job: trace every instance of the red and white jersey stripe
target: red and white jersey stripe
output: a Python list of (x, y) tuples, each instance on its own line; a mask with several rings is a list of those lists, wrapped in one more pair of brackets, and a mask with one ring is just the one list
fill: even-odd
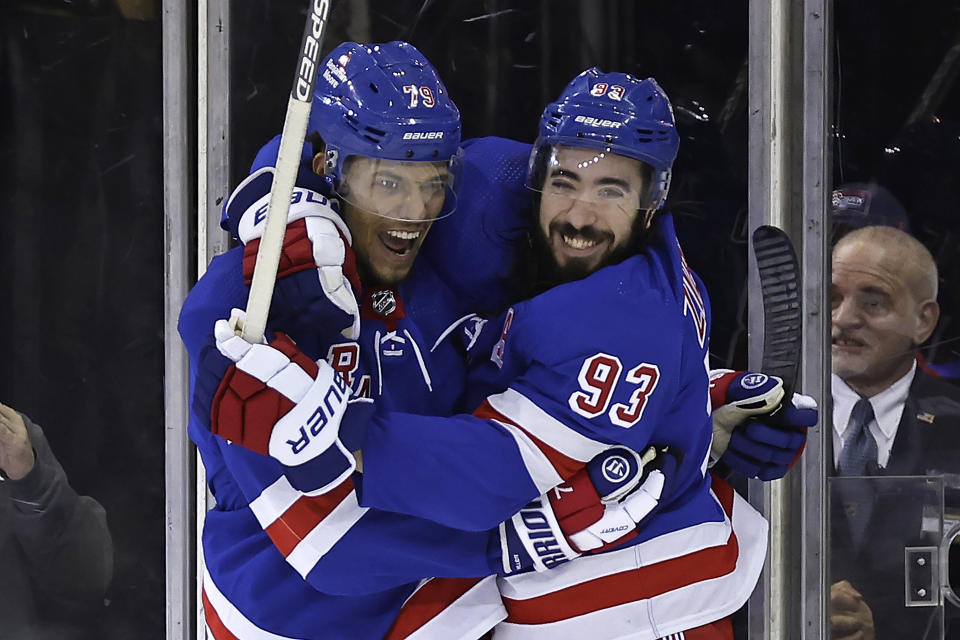
[(541, 493), (545, 493), (571, 476), (597, 454), (606, 449), (611, 445), (590, 438), (568, 427), (545, 411), (521, 393), (509, 388), (502, 393), (488, 397), (482, 406), (474, 412), (475, 416), (492, 419), (505, 428), (515, 440), (528, 473)]
[(407, 599), (390, 631), (382, 640), (436, 640), (456, 638), (466, 640), (477, 639), (508, 615), (502, 603), (495, 575), (484, 578), (433, 578), (422, 581), (415, 592)]
[(329, 551), (365, 513), (367, 509), (359, 506), (352, 479), (348, 479), (328, 493), (318, 496), (308, 496), (291, 486), (285, 476), (281, 476), (250, 503), (250, 507), (262, 527), (288, 562), (302, 577), (306, 577), (323, 555)]
[[(424, 580), (407, 600), (390, 630), (382, 640), (449, 640), (453, 638), (468, 640), (479, 638), (507, 616), (502, 604), (495, 576), (483, 578), (435, 578)], [(264, 630), (249, 620), (216, 586), (209, 574), (205, 573), (202, 597), (208, 640), (297, 640)], [(323, 637), (322, 629), (316, 637)]]
[(516, 640), (589, 637), (598, 640), (652, 640), (701, 626), (731, 614), (747, 600), (759, 576), (766, 552), (767, 524), (764, 518), (722, 481), (714, 479), (713, 493), (727, 515), (723, 522), (710, 522), (671, 532), (625, 549), (593, 556), (585, 556), (550, 572), (527, 574), (500, 580), (500, 588), (509, 617), (495, 628), (494, 640)]

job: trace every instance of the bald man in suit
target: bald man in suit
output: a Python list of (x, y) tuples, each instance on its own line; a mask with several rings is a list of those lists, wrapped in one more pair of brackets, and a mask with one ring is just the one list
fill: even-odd
[[(928, 250), (912, 236), (890, 226), (867, 226), (845, 235), (834, 248), (832, 263), (832, 343), (833, 447), (836, 476), (928, 476), (960, 473), (960, 390), (917, 369), (916, 349), (931, 336), (939, 318), (937, 268)], [(831, 516), (832, 550), (831, 637), (837, 640), (859, 638), (863, 640), (923, 638), (931, 609), (905, 609), (903, 583), (903, 546), (922, 542), (922, 504), (891, 483), (869, 485), (885, 488), (878, 494), (833, 500)]]

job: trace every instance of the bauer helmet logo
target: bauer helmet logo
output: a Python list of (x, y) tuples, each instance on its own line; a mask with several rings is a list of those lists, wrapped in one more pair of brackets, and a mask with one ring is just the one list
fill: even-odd
[(615, 455), (606, 460), (602, 466), (602, 473), (605, 479), (612, 483), (622, 483), (627, 477), (629, 469), (629, 463), (623, 456)]
[(745, 389), (755, 389), (765, 384), (769, 379), (767, 375), (760, 373), (751, 373), (753, 374), (748, 374), (743, 377), (741, 383)]
[(396, 299), (393, 291), (389, 289), (382, 289), (372, 293), (371, 299), (373, 310), (377, 313), (384, 316), (388, 316), (397, 309)]
[(574, 119), (575, 122), (584, 124), (590, 126), (604, 128), (619, 128), (623, 126), (622, 122), (580, 115)]
[(403, 140), (438, 140), (442, 139), (444, 135), (442, 131), (434, 131), (430, 132), (408, 132), (403, 135)]

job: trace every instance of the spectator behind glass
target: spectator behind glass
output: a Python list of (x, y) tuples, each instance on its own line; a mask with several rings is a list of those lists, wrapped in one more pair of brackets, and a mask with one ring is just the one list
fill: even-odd
[(876, 183), (846, 183), (838, 187), (832, 192), (831, 203), (831, 213), (832, 241), (834, 245), (838, 239), (850, 231), (868, 226), (890, 226), (910, 234), (911, 227), (908, 213), (894, 195), (884, 187)]
[[(831, 299), (832, 309), (832, 351), (833, 439), (834, 461), (838, 475), (937, 475), (960, 472), (960, 389), (917, 370), (916, 349), (929, 338), (939, 319), (937, 268), (929, 251), (911, 235), (890, 226), (868, 226), (851, 231), (839, 240), (833, 251)], [(843, 510), (834, 507), (831, 517), (833, 535), (831, 609), (832, 638), (897, 639), (918, 637), (915, 620), (905, 616), (902, 580), (904, 539), (920, 533), (920, 514), (904, 514), (901, 507), (883, 506), (883, 497), (867, 496), (854, 505), (843, 503)], [(877, 580), (880, 575), (900, 575), (900, 589), (891, 594), (897, 580)], [(859, 526), (851, 512), (867, 513)], [(840, 554), (835, 549), (850, 549)]]
[(53, 454), (40, 428), (10, 407), (0, 405), (0, 577), (0, 640), (68, 640), (94, 637), (92, 624), (103, 605), (103, 598), (112, 576), (113, 552), (104, 510), (93, 498), (77, 495), (68, 483), (65, 473)]

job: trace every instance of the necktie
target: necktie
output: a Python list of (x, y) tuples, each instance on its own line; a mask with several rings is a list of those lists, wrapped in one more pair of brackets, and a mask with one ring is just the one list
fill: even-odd
[(846, 476), (855, 476), (868, 475), (868, 469), (874, 468), (878, 461), (878, 451), (876, 441), (868, 427), (874, 416), (872, 406), (867, 398), (859, 398), (852, 412), (852, 422), (844, 439), (844, 444), (838, 462), (839, 475)]
[[(851, 413), (852, 424), (848, 426), (838, 464), (838, 476), (858, 476), (871, 475), (870, 471), (876, 469), (878, 451), (876, 441), (868, 428), (874, 414), (868, 399), (860, 397)], [(872, 486), (868, 480), (850, 480), (841, 485), (841, 494), (850, 527), (851, 541), (858, 552), (862, 547), (873, 506)]]

